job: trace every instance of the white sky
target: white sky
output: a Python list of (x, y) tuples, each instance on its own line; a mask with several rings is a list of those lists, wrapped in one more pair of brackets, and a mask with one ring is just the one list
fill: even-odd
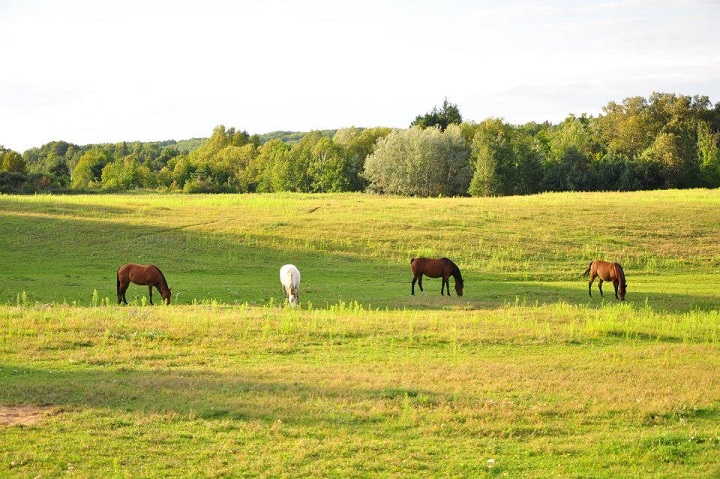
[(259, 134), (277, 130), (305, 131), (356, 126), (407, 127), (414, 118), (447, 100), (458, 105), (464, 120), (479, 122), (491, 116), (513, 123), (547, 120), (556, 123), (572, 113), (597, 115), (608, 102), (659, 92), (709, 96), (712, 103), (720, 102), (720, 4), (717, 0), (499, 1), (378, 0), (348, 1), (314, 0), (209, 0), (197, 1), (111, 0), (0, 0), (0, 144), (20, 152), (58, 139), (78, 144), (124, 141), (155, 141), (209, 136), (217, 124)]

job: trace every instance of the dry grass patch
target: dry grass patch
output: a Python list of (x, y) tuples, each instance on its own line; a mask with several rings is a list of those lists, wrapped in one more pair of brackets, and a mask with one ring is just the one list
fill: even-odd
[(5, 426), (32, 426), (41, 422), (44, 418), (57, 412), (56, 408), (52, 407), (41, 407), (28, 405), (20, 406), (6, 406), (0, 405), (0, 425)]

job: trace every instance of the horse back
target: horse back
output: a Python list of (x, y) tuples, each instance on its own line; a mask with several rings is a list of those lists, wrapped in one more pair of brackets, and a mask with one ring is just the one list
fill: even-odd
[(141, 265), (132, 263), (128, 263), (120, 267), (117, 272), (118, 281), (129, 281), (141, 285), (156, 284), (165, 288), (168, 288), (166, 279), (160, 269), (154, 265)]
[(447, 258), (434, 259), (430, 258), (414, 258), (411, 262), (411, 268), (414, 275), (424, 274), (429, 277), (435, 278), (452, 274), (453, 268), (457, 269), (453, 262)]
[(619, 280), (624, 282), (624, 273), (622, 268), (619, 263), (600, 260), (596, 260), (591, 263), (590, 270), (591, 275), (595, 275), (599, 277), (604, 281)]
[(129, 263), (123, 265), (118, 268), (117, 273), (117, 277), (119, 282), (126, 282), (128, 281), (135, 282), (134, 280), (137, 275), (136, 273), (141, 266), (133, 263)]
[(297, 287), (300, 282), (300, 274), (299, 269), (295, 266), (291, 264), (286, 264), (281, 267), (280, 273), (280, 277), (281, 283), (285, 286), (292, 286)]

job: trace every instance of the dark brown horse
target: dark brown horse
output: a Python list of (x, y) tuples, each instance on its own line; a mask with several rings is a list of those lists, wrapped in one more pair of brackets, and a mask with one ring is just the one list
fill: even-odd
[(449, 276), (453, 275), (455, 282), (455, 289), (458, 296), (462, 296), (464, 284), (460, 269), (448, 258), (433, 259), (425, 258), (413, 258), (411, 261), (411, 267), (413, 275), (411, 290), (411, 294), (414, 295), (414, 289), (416, 281), (423, 293), (422, 278), (423, 274), (429, 277), (434, 278), (442, 277), (441, 295), (444, 295), (444, 291), (447, 286), (447, 295), (450, 296), (449, 285)]
[(140, 285), (147, 285), (149, 290), (150, 304), (153, 304), (152, 299), (152, 291), (153, 287), (157, 288), (166, 304), (170, 305), (171, 291), (163, 274), (160, 269), (153, 265), (140, 265), (131, 263), (121, 266), (117, 271), (117, 286), (118, 304), (123, 303), (127, 304), (125, 293), (131, 282)]
[(620, 264), (608, 262), (601, 260), (596, 260), (591, 262), (583, 276), (590, 274), (590, 279), (588, 289), (591, 297), (591, 285), (597, 276), (599, 280), (598, 286), (601, 296), (603, 296), (602, 285), (604, 281), (612, 281), (615, 291), (615, 298), (624, 301), (626, 292), (627, 285), (623, 269)]

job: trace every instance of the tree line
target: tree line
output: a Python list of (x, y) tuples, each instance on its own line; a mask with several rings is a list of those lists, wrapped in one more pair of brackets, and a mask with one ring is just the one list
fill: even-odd
[(138, 189), (195, 193), (240, 193), (284, 191), (311, 192), (365, 191), (412, 196), (485, 196), (529, 194), (547, 191), (625, 191), (669, 188), (720, 187), (720, 103), (713, 105), (708, 97), (653, 93), (649, 98), (631, 97), (619, 103), (609, 102), (597, 117), (571, 115), (559, 124), (543, 123), (511, 124), (494, 117), (478, 123), (463, 120), (458, 107), (445, 100), (442, 106), (416, 118), (407, 129), (375, 128), (352, 128), (304, 133), (280, 132), (261, 136), (222, 126), (216, 127), (209, 138), (178, 141), (103, 144), (78, 146), (60, 140), (20, 153), (0, 147), (0, 193), (69, 192), (118, 192)]

